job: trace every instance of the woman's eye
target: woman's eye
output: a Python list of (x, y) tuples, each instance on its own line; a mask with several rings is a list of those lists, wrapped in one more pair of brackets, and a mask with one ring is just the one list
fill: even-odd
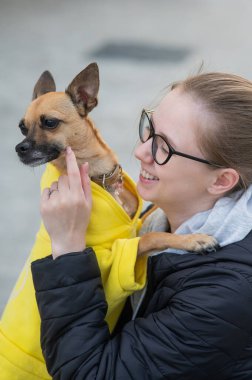
[(56, 128), (59, 124), (60, 120), (56, 119), (50, 119), (44, 118), (42, 121), (42, 128), (51, 129), (52, 129)]
[(163, 153), (168, 154), (169, 153), (169, 149), (167, 145), (166, 144), (162, 142), (160, 146), (159, 147)]
[(162, 147), (162, 151), (166, 154), (170, 153), (169, 152), (167, 148), (168, 147)]
[(22, 134), (26, 136), (28, 133), (28, 129), (25, 125), (23, 120), (19, 123), (19, 127)]

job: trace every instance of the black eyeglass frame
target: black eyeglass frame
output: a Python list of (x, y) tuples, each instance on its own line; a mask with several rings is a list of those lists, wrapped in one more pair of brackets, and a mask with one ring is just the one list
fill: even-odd
[[(155, 162), (159, 165), (163, 165), (167, 163), (173, 155), (177, 155), (183, 157), (196, 161), (203, 163), (219, 168), (223, 168), (223, 166), (207, 160), (183, 153), (175, 150), (171, 145), (164, 137), (160, 135), (155, 133), (155, 131), (152, 120), (150, 116), (154, 111), (155, 110), (149, 110), (143, 109), (141, 115), (141, 117), (139, 123), (139, 137), (141, 142), (144, 143), (148, 141), (149, 139), (153, 138), (152, 145), (152, 155)], [(155, 141), (154, 141), (156, 136), (160, 138), (165, 142), (169, 149), (169, 153), (167, 157), (163, 163), (161, 163), (157, 162), (156, 158), (154, 146), (155, 146)], [(142, 139), (141, 132), (141, 121), (143, 116), (146, 116), (149, 122), (150, 128), (150, 132), (149, 137), (145, 140)]]

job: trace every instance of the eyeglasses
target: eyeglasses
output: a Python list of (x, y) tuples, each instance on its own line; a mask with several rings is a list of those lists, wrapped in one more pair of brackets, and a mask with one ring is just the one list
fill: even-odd
[(155, 162), (159, 165), (163, 165), (167, 163), (173, 155), (181, 156), (189, 159), (207, 164), (213, 166), (218, 167), (222, 167), (222, 166), (210, 161), (190, 155), (177, 151), (166, 141), (164, 137), (160, 135), (155, 133), (154, 127), (152, 122), (151, 115), (154, 111), (153, 110), (149, 111), (144, 109), (142, 112), (139, 124), (139, 133), (140, 141), (143, 143), (147, 142), (148, 140), (152, 138), (152, 155)]

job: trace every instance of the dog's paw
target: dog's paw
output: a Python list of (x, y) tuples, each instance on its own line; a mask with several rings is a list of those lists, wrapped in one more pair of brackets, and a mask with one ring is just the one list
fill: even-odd
[(200, 254), (204, 254), (217, 251), (220, 247), (216, 239), (212, 236), (204, 234), (192, 234), (188, 239), (188, 251), (195, 252)]

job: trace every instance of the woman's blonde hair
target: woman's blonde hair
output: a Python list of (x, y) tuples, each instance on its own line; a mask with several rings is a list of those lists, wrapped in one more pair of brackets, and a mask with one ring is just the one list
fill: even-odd
[(252, 82), (236, 75), (214, 72), (212, 73), (204, 73), (190, 77), (183, 81), (173, 84), (172, 89), (179, 87), (184, 93), (189, 94), (197, 101), (200, 101), (205, 109), (210, 115), (211, 124), (206, 128), (200, 128), (199, 139), (199, 145), (206, 156), (208, 160), (215, 162), (226, 167), (230, 167), (236, 170), (240, 174), (240, 179), (233, 191), (246, 188), (252, 183)]

